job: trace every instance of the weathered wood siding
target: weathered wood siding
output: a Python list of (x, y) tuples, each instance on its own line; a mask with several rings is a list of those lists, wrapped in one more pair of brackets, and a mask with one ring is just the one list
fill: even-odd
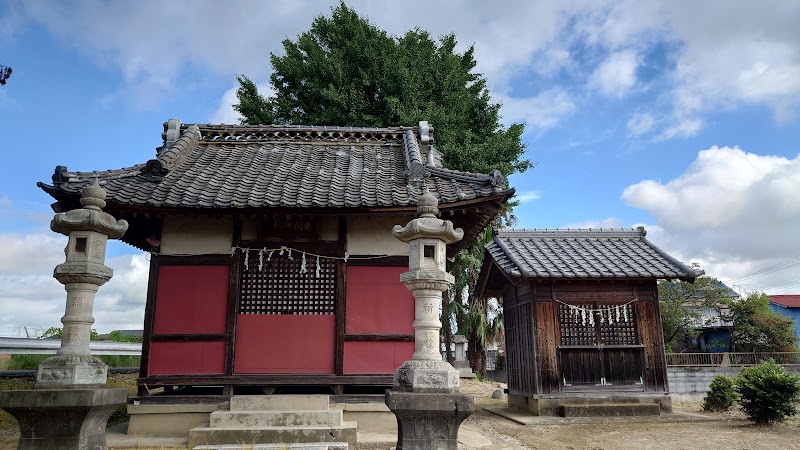
[(638, 300), (636, 304), (640, 337), (644, 346), (645, 386), (647, 391), (668, 391), (668, 384), (666, 376), (666, 366), (663, 333), (660, 317), (660, 310), (658, 302), (656, 280), (641, 283), (636, 284)]
[(546, 394), (560, 392), (560, 381), (558, 355), (557, 350), (560, 338), (560, 329), (557, 317), (557, 305), (554, 301), (552, 283), (532, 282), (530, 284), (534, 290), (535, 318), (535, 324), (538, 356), (537, 361), (539, 365), (539, 388), (536, 393)]
[(531, 297), (528, 283), (518, 286), (508, 283), (504, 287), (503, 301), (504, 315), (504, 323), (506, 335), (506, 351), (508, 386), (509, 392), (526, 393), (535, 393), (537, 376), (535, 339), (532, 326), (533, 320), (531, 306)]
[[(507, 283), (504, 288), (504, 309), (506, 330), (509, 391), (530, 394), (554, 394), (565, 390), (564, 379), (568, 380), (570, 389), (582, 385), (588, 388), (604, 383), (603, 389), (625, 385), (630, 387), (639, 386), (645, 392), (665, 392), (667, 388), (663, 341), (655, 280), (634, 281), (622, 280), (609, 281), (587, 280), (538, 280), (517, 284)], [(563, 345), (559, 308), (560, 302), (578, 305), (590, 303), (596, 308), (630, 303), (627, 310), (635, 314), (635, 324), (627, 324), (627, 338), (623, 345), (606, 345), (602, 342), (587, 346)]]

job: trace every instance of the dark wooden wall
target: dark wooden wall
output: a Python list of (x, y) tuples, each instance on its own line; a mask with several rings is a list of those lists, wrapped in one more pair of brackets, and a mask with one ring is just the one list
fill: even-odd
[[(627, 383), (647, 392), (667, 392), (667, 384), (663, 339), (657, 295), (656, 280), (550, 280), (521, 281), (517, 285), (507, 282), (504, 288), (503, 302), (506, 331), (506, 343), (509, 393), (552, 394), (564, 391), (564, 377), (588, 384), (590, 391), (593, 385), (592, 376), (602, 366), (605, 378), (613, 388)], [(632, 301), (630, 310), (635, 311), (635, 342), (615, 346), (611, 345), (562, 346), (559, 313), (559, 302), (574, 304), (593, 303), (598, 306), (624, 304)]]

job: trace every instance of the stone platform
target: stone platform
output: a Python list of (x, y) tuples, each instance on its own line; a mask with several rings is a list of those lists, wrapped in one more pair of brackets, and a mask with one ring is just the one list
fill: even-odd
[(108, 419), (114, 410), (125, 403), (127, 398), (127, 389), (98, 389), (41, 389), (6, 391), (0, 395), (0, 406), (14, 416), (18, 421), (21, 434), (18, 450), (55, 450), (106, 449), (105, 429)]

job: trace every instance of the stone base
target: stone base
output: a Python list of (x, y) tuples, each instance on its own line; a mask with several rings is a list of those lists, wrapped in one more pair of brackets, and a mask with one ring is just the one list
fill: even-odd
[(411, 360), (403, 363), (399, 368), (394, 371), (393, 384), (393, 390), (397, 391), (443, 393), (458, 393), (460, 382), (460, 374), (458, 370), (454, 369), (452, 365), (446, 361), (440, 360)]
[(17, 450), (89, 450), (106, 449), (105, 431), (107, 422), (112, 412), (127, 401), (127, 389), (41, 389), (6, 391), (0, 394), (0, 407), (14, 416), (19, 423), (21, 434)]
[(42, 362), (37, 369), (35, 387), (37, 389), (71, 389), (76, 387), (86, 389), (103, 388), (107, 380), (107, 366), (98, 358), (89, 355), (85, 356), (57, 356), (49, 358)]
[[(508, 393), (508, 407), (531, 413), (538, 416), (563, 416), (564, 412), (562, 405), (607, 405), (630, 404), (651, 404), (656, 406), (660, 413), (672, 413), (671, 397), (665, 393), (631, 393), (618, 392), (614, 393), (593, 393), (549, 395), (524, 395)], [(598, 412), (603, 408), (590, 408), (586, 410)], [(645, 409), (641, 411), (648, 411), (645, 415), (651, 415), (653, 410)], [(634, 408), (630, 411), (638, 411)]]
[(459, 393), (423, 393), (388, 390), (386, 394), (385, 401), (390, 410), (397, 416), (398, 434), (397, 450), (458, 450), (458, 430), (462, 421), (466, 419), (474, 410), (474, 406), (472, 398)]

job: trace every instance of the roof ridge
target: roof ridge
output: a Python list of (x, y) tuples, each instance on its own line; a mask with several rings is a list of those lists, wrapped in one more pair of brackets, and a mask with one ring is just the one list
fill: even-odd
[[(396, 127), (354, 127), (332, 126), (290, 125), (256, 125), (194, 124), (199, 130), (204, 140), (242, 141), (249, 142), (257, 141), (296, 140), (306, 141), (321, 140), (350, 143), (355, 142), (398, 142), (402, 140), (405, 132), (410, 130), (416, 134), (420, 132), (419, 127), (400, 126)], [(188, 129), (189, 124), (179, 124), (178, 127), (182, 130)], [(170, 123), (166, 122), (165, 128)]]
[(141, 171), (145, 177), (154, 181), (159, 181), (184, 158), (195, 149), (202, 138), (199, 128), (195, 125), (191, 125), (183, 132), (178, 140), (172, 145), (159, 152), (156, 159), (152, 159), (147, 161)]
[(530, 238), (532, 237), (541, 238), (634, 238), (639, 237), (644, 238), (646, 234), (644, 227), (628, 228), (590, 228), (586, 229), (580, 228), (552, 229), (548, 228), (538, 229), (510, 229), (498, 230), (498, 236), (502, 237), (517, 238)]

